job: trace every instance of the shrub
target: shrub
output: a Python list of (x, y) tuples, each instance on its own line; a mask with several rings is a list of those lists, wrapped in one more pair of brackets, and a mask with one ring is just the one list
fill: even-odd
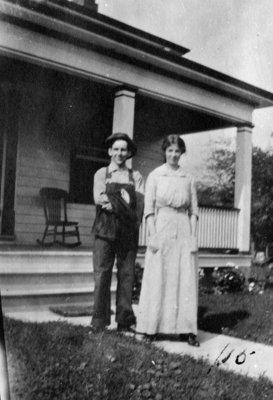
[(245, 275), (236, 268), (232, 268), (228, 267), (229, 268), (223, 268), (215, 269), (213, 273), (213, 286), (214, 292), (221, 294), (226, 293), (231, 293), (243, 291), (245, 287)]

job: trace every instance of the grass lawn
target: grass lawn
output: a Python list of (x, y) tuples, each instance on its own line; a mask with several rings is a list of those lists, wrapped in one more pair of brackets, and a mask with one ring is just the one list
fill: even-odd
[[(168, 354), (147, 343), (140, 342), (132, 338), (125, 337), (113, 332), (93, 335), (88, 333), (88, 328), (59, 322), (53, 322), (38, 324), (5, 319), (5, 330), (8, 353), (8, 361), (13, 400), (123, 400), (152, 399), (161, 400), (165, 399), (184, 400), (255, 400), (273, 399), (273, 383), (262, 377), (257, 381), (221, 370), (215, 366), (209, 371), (209, 365), (203, 360), (196, 361), (187, 356), (180, 356)], [(207, 309), (203, 321), (210, 321), (209, 311), (212, 304), (208, 299), (204, 299)]]
[(248, 292), (230, 293), (220, 295), (216, 295), (200, 293), (199, 300), (199, 328), (203, 330), (218, 333), (223, 333), (229, 335), (270, 345), (273, 344), (273, 289), (266, 289), (263, 294), (252, 294)]

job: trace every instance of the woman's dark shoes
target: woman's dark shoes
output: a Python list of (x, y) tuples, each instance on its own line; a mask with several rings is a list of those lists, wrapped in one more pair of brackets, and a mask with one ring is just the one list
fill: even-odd
[(196, 335), (195, 335), (191, 333), (188, 335), (188, 339), (187, 342), (190, 346), (199, 347), (200, 345), (199, 341), (197, 339)]
[(186, 342), (188, 339), (188, 334), (179, 334), (179, 341)]
[(155, 334), (145, 334), (145, 340), (148, 344), (149, 343), (156, 341), (157, 337), (157, 335)]

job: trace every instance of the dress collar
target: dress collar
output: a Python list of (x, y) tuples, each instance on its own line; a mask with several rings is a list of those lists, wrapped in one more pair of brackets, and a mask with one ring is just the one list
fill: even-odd
[(187, 175), (180, 165), (177, 170), (174, 170), (166, 163), (162, 165), (161, 170), (161, 174), (164, 175), (174, 175), (184, 177)]

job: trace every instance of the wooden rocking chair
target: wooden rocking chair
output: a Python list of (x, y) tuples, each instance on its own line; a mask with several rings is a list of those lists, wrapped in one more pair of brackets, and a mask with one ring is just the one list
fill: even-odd
[[(68, 193), (64, 190), (56, 188), (45, 187), (40, 189), (40, 195), (42, 199), (46, 223), (45, 229), (43, 235), (42, 240), (37, 240), (38, 244), (42, 246), (51, 246), (57, 243), (63, 246), (70, 247), (76, 247), (81, 245), (80, 237), (79, 232), (78, 222), (68, 221), (67, 216), (67, 205)], [(70, 243), (67, 243), (65, 239), (68, 237), (72, 237), (74, 236), (78, 241)], [(46, 241), (46, 237), (52, 237), (52, 241)], [(56, 240), (61, 235), (61, 241)]]

